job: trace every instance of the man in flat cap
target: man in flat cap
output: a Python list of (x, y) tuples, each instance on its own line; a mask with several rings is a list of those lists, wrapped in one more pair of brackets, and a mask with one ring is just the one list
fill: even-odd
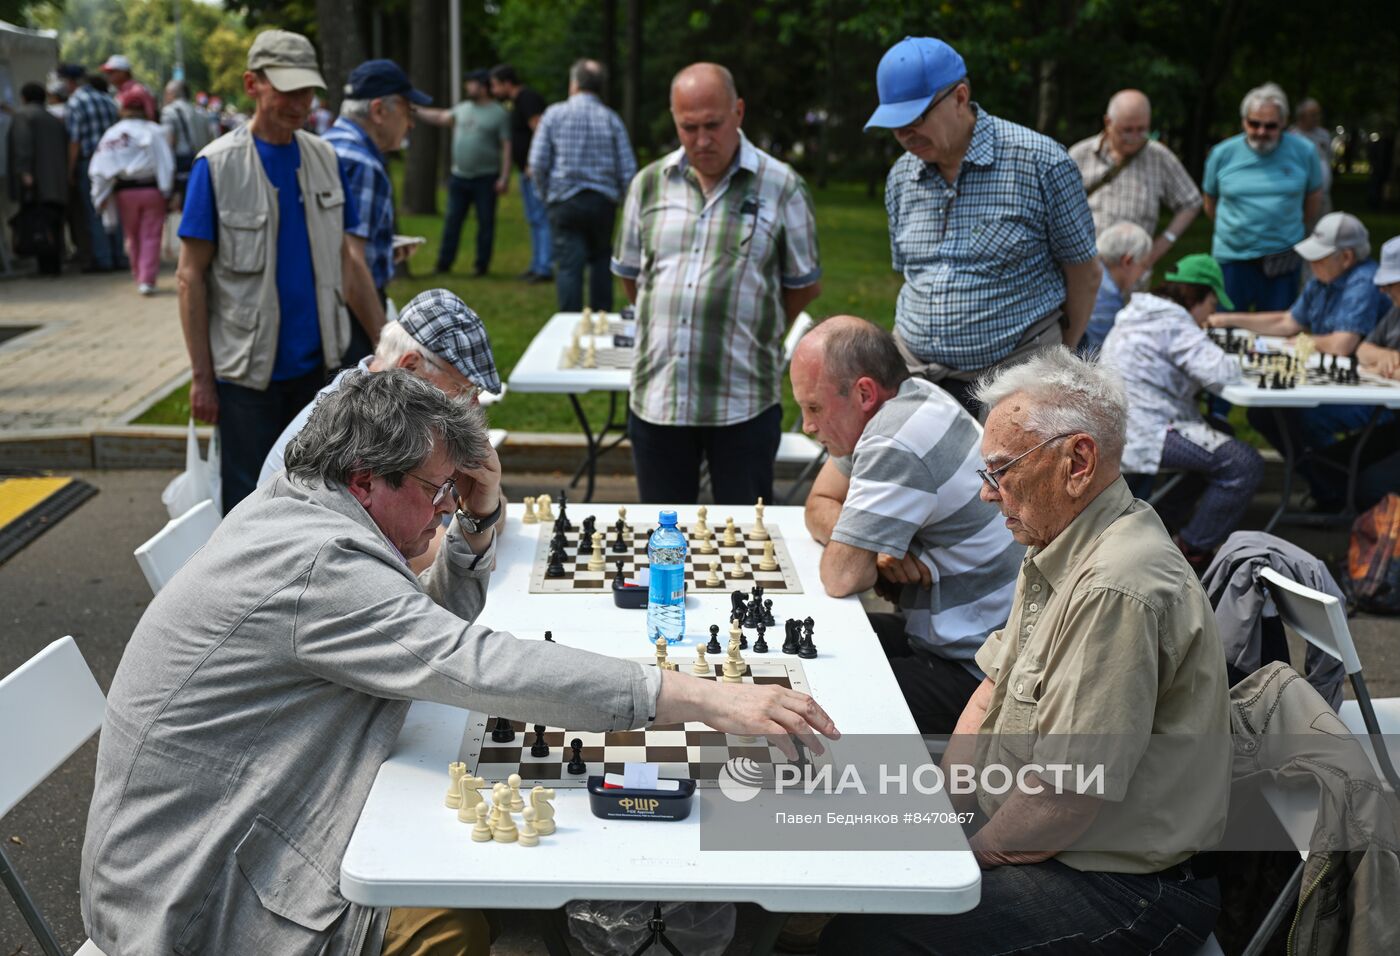
[(350, 233), (360, 222), (360, 213), (333, 147), (302, 130), (317, 88), (325, 88), (310, 41), (298, 34), (273, 29), (260, 34), (251, 47), (243, 79), (245, 91), (256, 107), (249, 123), (201, 149), (192, 168), (180, 231), (182, 248), (178, 272), (181, 319), (192, 368), (191, 405), (195, 416), (220, 426), (222, 506), (226, 514), (254, 489), (260, 466), (281, 431), (318, 392), (328, 371), (339, 366), (350, 342), (349, 307), (373, 344), (385, 319), (365, 259), (365, 239)]

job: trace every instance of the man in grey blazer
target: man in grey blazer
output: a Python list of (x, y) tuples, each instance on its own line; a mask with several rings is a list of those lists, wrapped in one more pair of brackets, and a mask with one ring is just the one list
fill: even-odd
[[(482, 608), (494, 553), (500, 489), (480, 410), (401, 370), (352, 375), (322, 401), (288, 451), (286, 471), (231, 513), (206, 545), (153, 600), (129, 642), (108, 696), (80, 877), (86, 931), (109, 956), (177, 952), (368, 956), (397, 950), (393, 912), (350, 905), (337, 890), (341, 858), (376, 773), (394, 743), (412, 699), (431, 700), (556, 725), (603, 731), (697, 719), (728, 733), (837, 736), (833, 723), (811, 698), (779, 687), (705, 681), (555, 644), (522, 640), (471, 622)], [(416, 579), (406, 563), (425, 548), (442, 517), (458, 511), (433, 565)], [(482, 920), (458, 914), (461, 933), (443, 952), (486, 952)]]

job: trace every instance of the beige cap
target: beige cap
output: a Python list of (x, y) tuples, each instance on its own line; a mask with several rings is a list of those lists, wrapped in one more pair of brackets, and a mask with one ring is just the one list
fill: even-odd
[(282, 93), (309, 88), (326, 88), (327, 84), (321, 75), (313, 46), (304, 35), (274, 29), (258, 34), (249, 51), (246, 67), (251, 71), (262, 70), (274, 88)]

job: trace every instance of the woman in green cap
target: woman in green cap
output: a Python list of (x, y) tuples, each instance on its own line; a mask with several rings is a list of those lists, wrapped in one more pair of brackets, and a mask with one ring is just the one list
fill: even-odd
[(1242, 378), (1240, 363), (1211, 341), (1204, 329), (1208, 318), (1219, 307), (1232, 308), (1218, 263), (1207, 254), (1185, 256), (1151, 293), (1136, 293), (1118, 314), (1102, 348), (1101, 360), (1115, 366), (1124, 377), (1129, 399), (1128, 431), (1122, 466), (1137, 494), (1145, 498), (1159, 470), (1188, 472), (1192, 477), (1164, 502), (1165, 518), (1195, 501), (1195, 508), (1173, 537), (1192, 566), (1202, 572), (1220, 543), (1237, 527), (1262, 478), (1263, 463), (1257, 451), (1206, 421), (1200, 411), (1198, 397), (1202, 388), (1239, 382)]

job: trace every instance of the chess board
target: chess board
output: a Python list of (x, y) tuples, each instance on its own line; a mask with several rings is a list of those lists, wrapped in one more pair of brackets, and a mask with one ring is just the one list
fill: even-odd
[[(630, 370), (635, 360), (635, 349), (595, 345), (595, 361), (592, 369), (611, 369)], [(590, 370), (584, 364), (587, 347), (587, 336), (581, 341), (579, 359), (578, 363), (570, 363), (568, 357), (570, 347), (566, 346), (560, 353), (558, 368), (562, 370)], [(597, 337), (604, 341), (612, 341), (601, 337)]]
[[(711, 523), (713, 554), (697, 551), (699, 544), (687, 525), (677, 525), (687, 539), (686, 586), (690, 592), (728, 593), (737, 590), (749, 591), (756, 585), (762, 585), (767, 595), (802, 593), (802, 586), (779, 529), (772, 523), (764, 523), (773, 546), (777, 570), (761, 571), (758, 565), (763, 556), (764, 542), (746, 537), (753, 526), (736, 524), (736, 545), (728, 546), (722, 544), (724, 525)], [(549, 522), (542, 522), (532, 570), (529, 592), (550, 594), (609, 593), (616, 570), (616, 562), (622, 560), (624, 577), (631, 580), (638, 569), (648, 565), (647, 547), (651, 528), (629, 526), (628, 549), (621, 552), (612, 551), (615, 532), (610, 526), (600, 526), (598, 530), (604, 534), (605, 566), (604, 570), (588, 570), (592, 542), (579, 546), (579, 523), (571, 517), (575, 528), (566, 534), (565, 575), (560, 578), (546, 578), (552, 528)], [(712, 561), (720, 562), (721, 583), (717, 586), (708, 584), (707, 579)], [(749, 573), (739, 577), (729, 575), (742, 553)], [(607, 520), (605, 516), (598, 516), (600, 522)]]
[[(471, 711), (459, 755), (470, 774), (492, 781), (506, 781), (511, 774), (520, 774), (525, 792), (534, 786), (583, 788), (589, 775), (623, 772), (624, 763), (648, 762), (658, 764), (661, 778), (693, 778), (700, 787), (715, 787), (720, 771), (731, 758), (747, 758), (761, 767), (791, 762), (764, 738), (748, 738), (716, 731), (700, 723), (654, 725), (649, 729), (600, 733), (547, 727), (543, 738), (550, 748), (549, 756), (535, 757), (529, 752), (534, 741), (533, 725), (512, 720), (515, 738), (508, 743), (497, 743), (490, 738), (497, 716)], [(810, 693), (800, 662), (789, 657), (779, 660), (748, 657), (745, 683), (778, 684), (806, 693)], [(583, 742), (582, 756), (588, 767), (585, 773), (571, 776), (566, 770), (571, 756), (570, 741), (576, 738)], [(690, 673), (694, 658), (672, 658), (682, 672)], [(829, 753), (820, 755), (807, 754), (808, 761), (817, 766), (829, 761)], [(723, 662), (711, 664), (711, 676), (700, 679), (717, 679)], [(655, 666), (655, 658), (634, 658), (645, 666)]]

